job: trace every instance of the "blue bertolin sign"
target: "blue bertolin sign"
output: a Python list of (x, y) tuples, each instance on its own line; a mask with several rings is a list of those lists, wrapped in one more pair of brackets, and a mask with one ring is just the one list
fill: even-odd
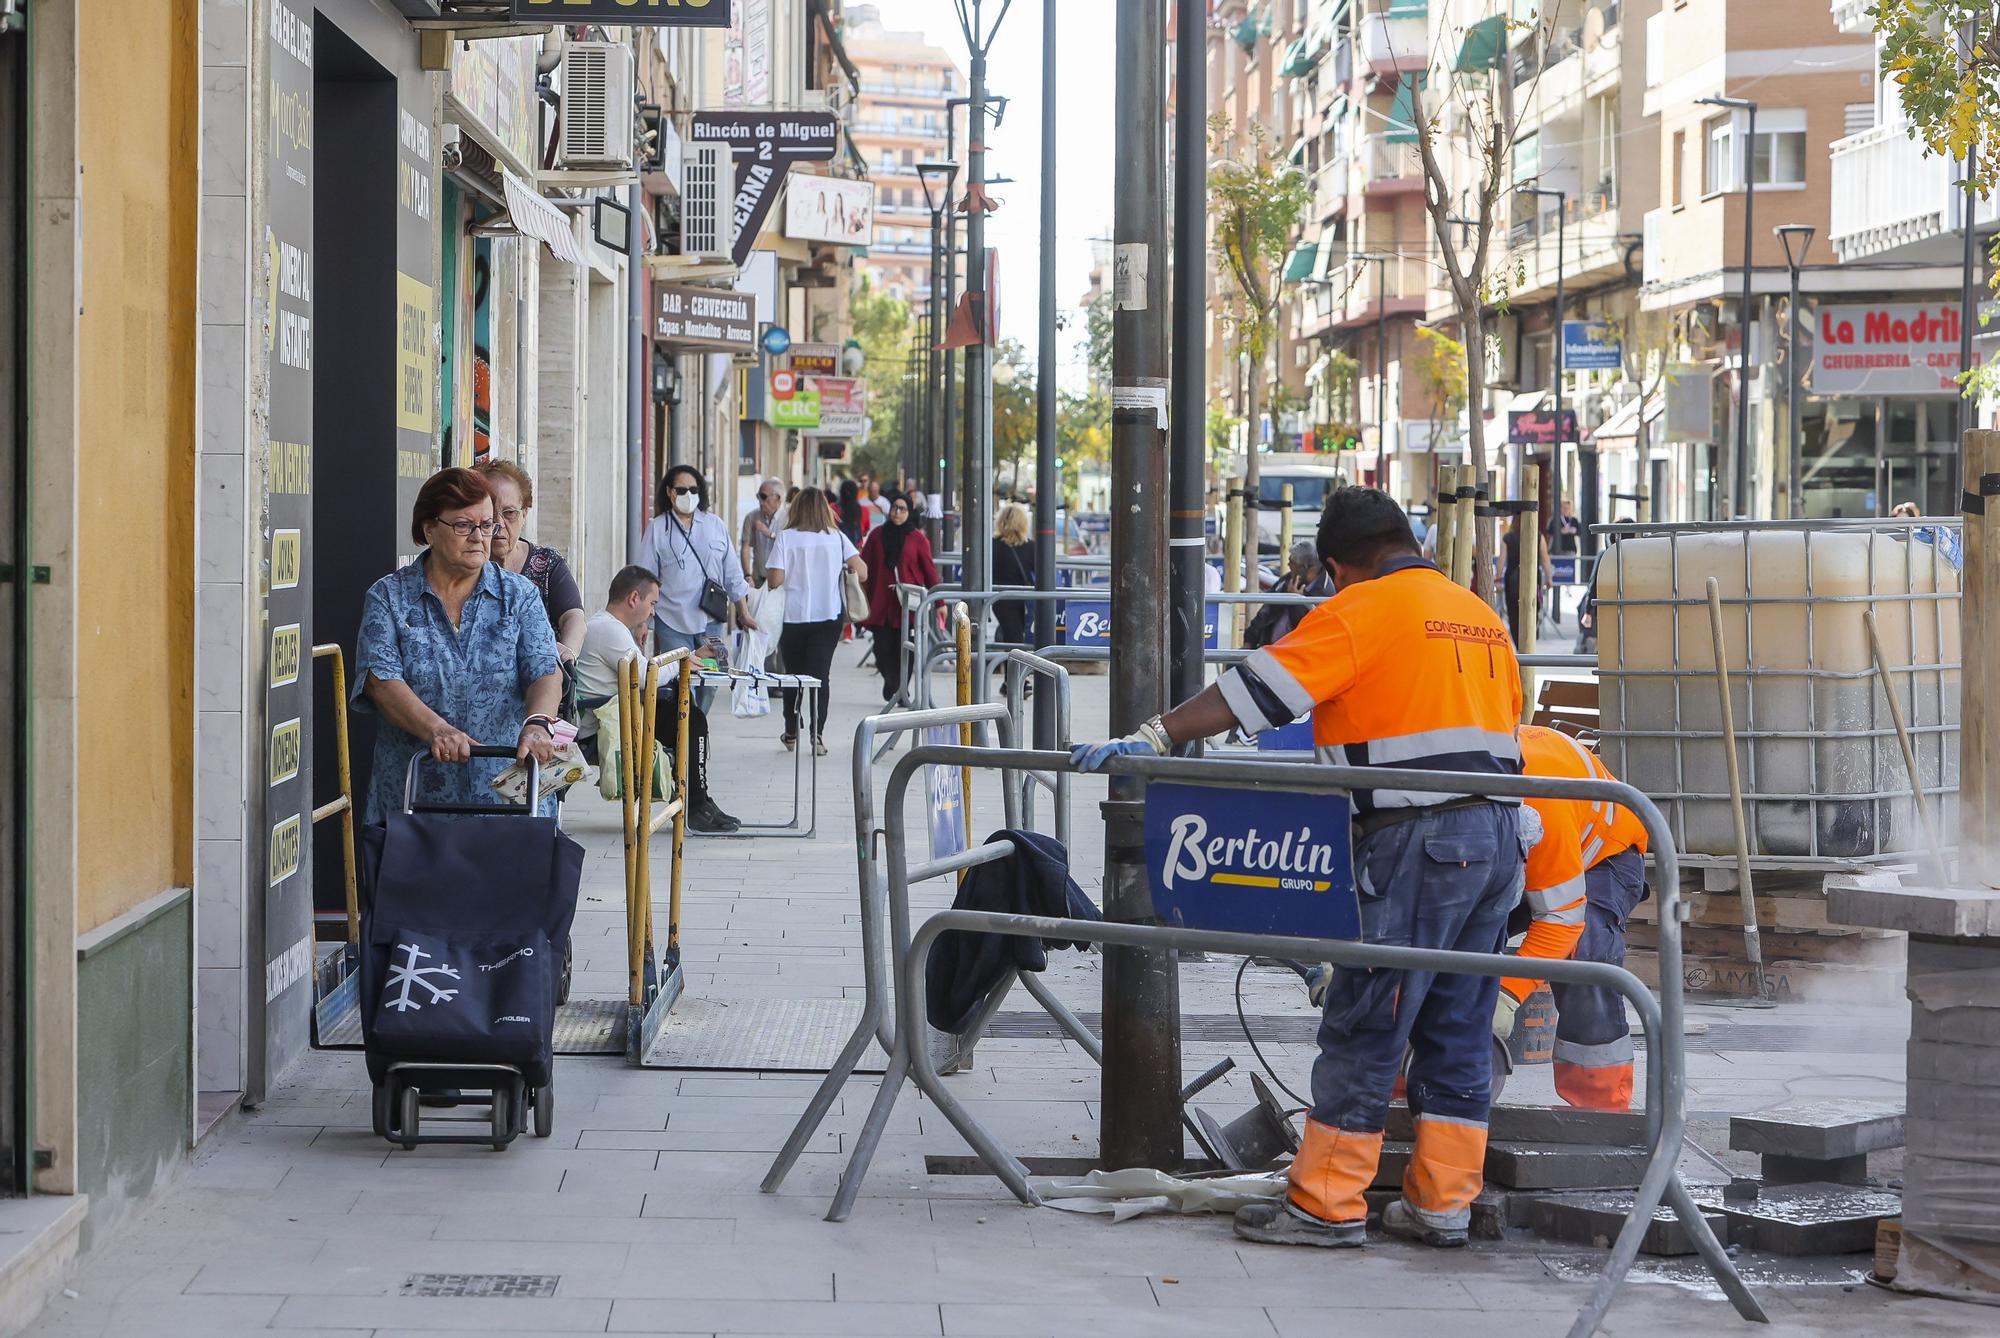
[(1350, 808), (1345, 796), (1154, 782), (1147, 787), (1144, 844), (1155, 914), (1166, 923), (1201, 929), (1356, 940), (1362, 932), (1351, 861)]
[[(1109, 647), (1111, 643), (1111, 608), (1109, 600), (1070, 600), (1064, 602), (1066, 624), (1064, 638), (1066, 644), (1081, 647)], [(1218, 647), (1218, 626), (1217, 605), (1208, 602), (1204, 607), (1204, 648), (1213, 649)]]

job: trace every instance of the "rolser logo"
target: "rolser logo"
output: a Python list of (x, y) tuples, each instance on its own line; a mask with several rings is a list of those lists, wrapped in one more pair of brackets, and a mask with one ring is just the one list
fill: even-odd
[(487, 972), (501, 968), (520, 958), (533, 956), (535, 950), (531, 947), (524, 947), (492, 964), (483, 964), (478, 968), (483, 972)]
[(1206, 817), (1197, 813), (1181, 813), (1170, 820), (1168, 845), (1161, 876), (1165, 888), (1172, 891), (1177, 880), (1269, 889), (1324, 892), (1332, 888), (1336, 856), (1332, 845), (1325, 840), (1315, 841), (1310, 824), (1269, 837), (1252, 825), (1243, 835), (1211, 835)]

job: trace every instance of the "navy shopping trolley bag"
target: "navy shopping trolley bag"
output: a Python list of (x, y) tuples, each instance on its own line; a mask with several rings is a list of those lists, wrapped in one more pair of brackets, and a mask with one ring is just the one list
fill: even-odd
[[(404, 1089), (435, 1085), (464, 1087), (508, 1092), (509, 1120), (495, 1116), (495, 1142), (503, 1122), (518, 1131), (521, 1108), (536, 1105), (538, 1134), (548, 1121), (546, 1093), (551, 1080), (558, 986), (577, 903), (584, 851), (549, 818), (534, 813), (539, 769), (531, 766), (525, 805), (419, 805), (413, 798), (420, 757), (411, 762), (403, 811), (362, 830), (360, 868), (362, 956), (360, 987), (364, 1047), (369, 1076), (405, 1142), (416, 1132), (409, 1121), (394, 1121)], [(513, 759), (513, 748), (479, 746), (473, 757)]]

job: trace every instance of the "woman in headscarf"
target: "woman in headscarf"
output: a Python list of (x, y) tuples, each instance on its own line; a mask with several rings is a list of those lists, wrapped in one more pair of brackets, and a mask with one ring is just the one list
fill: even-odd
[(902, 676), (902, 607), (896, 588), (899, 583), (929, 588), (938, 584), (938, 575), (928, 538), (914, 521), (909, 499), (901, 493), (891, 494), (888, 520), (870, 533), (859, 551), (867, 572), (866, 588), (869, 599), (869, 614), (864, 624), (872, 634), (876, 665), (883, 678), (883, 701), (893, 701), (900, 691)]
[(856, 481), (849, 479), (841, 481), (835, 507), (839, 531), (858, 547), (862, 543), (866, 530), (863, 504), (860, 499), (859, 487)]

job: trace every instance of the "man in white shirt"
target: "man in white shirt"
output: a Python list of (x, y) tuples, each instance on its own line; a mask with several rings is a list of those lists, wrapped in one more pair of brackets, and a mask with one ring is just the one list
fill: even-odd
[[(585, 721), (580, 733), (587, 749), (594, 749), (596, 724), (593, 708), (616, 697), (620, 662), (644, 655), (640, 643), (654, 615), (661, 588), (656, 576), (645, 567), (633, 565), (620, 569), (611, 582), (607, 607), (590, 618), (575, 663), (579, 704), (584, 708)], [(690, 708), (689, 823), (699, 832), (730, 832), (741, 824), (715, 804), (708, 789), (708, 727), (705, 713), (697, 703)], [(677, 737), (678, 675), (661, 688), (655, 728), (656, 739), (672, 753)], [(598, 751), (599, 765), (609, 764), (608, 752)]]

